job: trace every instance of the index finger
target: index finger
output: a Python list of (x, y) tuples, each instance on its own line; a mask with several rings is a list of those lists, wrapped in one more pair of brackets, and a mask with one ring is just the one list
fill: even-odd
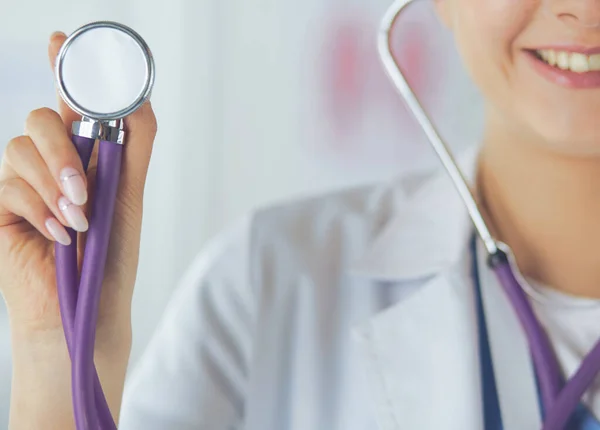
[[(61, 47), (67, 38), (65, 34), (61, 32), (55, 32), (50, 36), (50, 40), (48, 48), (48, 53), (50, 64), (52, 68), (52, 72), (54, 73), (57, 56)], [(58, 111), (70, 134), (72, 122), (81, 120), (81, 116), (72, 110), (64, 101), (60, 95), (56, 87), (56, 93), (58, 101)]]

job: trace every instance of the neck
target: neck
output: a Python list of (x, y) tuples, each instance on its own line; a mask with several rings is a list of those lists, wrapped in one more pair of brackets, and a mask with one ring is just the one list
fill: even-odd
[(504, 131), (499, 133), (491, 127), (487, 131), (479, 162), (478, 181), (479, 193), (496, 237), (512, 248), (521, 273), (550, 287), (573, 295), (600, 298), (600, 158), (571, 157), (553, 152), (542, 145), (511, 136)]

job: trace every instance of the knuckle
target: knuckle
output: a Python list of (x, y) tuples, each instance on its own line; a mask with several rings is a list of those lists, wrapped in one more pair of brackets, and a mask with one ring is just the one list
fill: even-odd
[(27, 213), (32, 213), (39, 209), (39, 205), (42, 201), (40, 196), (34, 192), (24, 179), (20, 178), (14, 178), (0, 183), (0, 202), (4, 204), (10, 202), (9, 206), (13, 206), (17, 201), (19, 206), (23, 208)]
[(60, 121), (60, 117), (57, 112), (47, 107), (44, 107), (31, 111), (27, 117), (26, 122), (26, 129), (30, 130), (40, 123), (47, 121), (53, 121), (59, 119)]
[(26, 146), (30, 144), (30, 139), (26, 136), (19, 136), (10, 140), (6, 145), (4, 157), (9, 163), (20, 155), (24, 153)]
[(15, 178), (1, 182), (0, 183), (0, 201), (8, 201), (8, 199), (13, 198), (17, 189), (19, 188), (19, 184), (20, 178)]
[(2, 181), (4, 182), (0, 182), (0, 202), (6, 201), (6, 197), (7, 191), (8, 181)]

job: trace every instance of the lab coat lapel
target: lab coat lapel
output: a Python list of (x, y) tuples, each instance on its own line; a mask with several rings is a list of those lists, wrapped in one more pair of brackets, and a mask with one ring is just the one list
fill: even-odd
[[(463, 430), (479, 430), (483, 428), (483, 409), (481, 393), (480, 363), (474, 286), (471, 274), (471, 256), (463, 253), (464, 259), (427, 280), (409, 282), (399, 288), (415, 289), (410, 295), (355, 329), (355, 336), (363, 355), (380, 430), (428, 429)], [(492, 272), (486, 270), (481, 273), (482, 296), (504, 428), (512, 430), (528, 430), (542, 427), (534, 373), (526, 340), (513, 309)], [(484, 258), (484, 251), (481, 246), (478, 255)]]
[[(371, 279), (373, 288), (377, 288), (379, 283), (392, 283), (413, 292), (355, 329), (355, 335), (364, 358), (380, 430), (402, 430), (406, 429), (433, 430), (480, 430), (482, 425), (480, 378), (477, 342), (477, 328), (473, 290), (468, 271), (470, 262), (464, 261), (472, 229), (468, 216), (450, 180), (441, 173), (423, 183), (398, 214), (375, 239), (367, 251), (353, 266), (353, 272)], [(468, 178), (473, 176), (478, 148), (474, 148), (461, 159), (465, 173)]]
[(380, 430), (428, 429), (463, 430), (480, 430), (482, 421), (479, 369), (475, 315), (473, 309), (473, 289), (464, 283), (464, 276), (459, 276), (455, 269), (440, 274), (428, 281), (408, 298), (374, 317), (355, 332), (367, 366), (367, 374), (372, 390)]
[[(383, 229), (366, 252), (352, 267), (353, 273), (370, 279), (373, 288), (390, 283), (411, 292), (355, 329), (354, 334), (363, 355), (380, 430), (403, 430), (407, 429), (432, 430), (480, 430), (483, 426), (478, 330), (472, 274), (472, 257), (468, 251), (473, 228), (466, 212), (449, 179), (442, 175), (430, 179), (409, 200), (405, 208)], [(497, 282), (487, 279), (482, 285), (485, 310), (503, 418), (506, 430), (528, 430), (539, 427), (539, 412), (532, 369), (527, 345), (515, 315)], [(472, 182), (474, 178), (478, 149), (474, 147), (458, 159), (466, 178)]]

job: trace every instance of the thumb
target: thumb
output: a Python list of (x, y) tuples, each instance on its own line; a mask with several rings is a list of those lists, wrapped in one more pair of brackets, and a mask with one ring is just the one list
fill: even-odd
[(125, 118), (125, 140), (123, 158), (122, 181), (126, 188), (134, 192), (138, 195), (142, 196), (152, 152), (155, 137), (157, 133), (157, 121), (153, 109), (148, 99), (139, 109), (129, 116)]
[[(148, 100), (135, 112), (125, 119), (125, 144), (123, 158), (124, 166), (121, 179), (126, 186), (124, 188), (141, 194), (143, 191), (155, 136), (157, 132), (157, 121), (153, 110)], [(63, 32), (55, 32), (50, 38), (48, 53), (51, 66), (54, 72), (58, 54), (67, 37)], [(60, 116), (70, 132), (72, 123), (81, 119), (80, 115), (73, 111), (60, 96), (57, 88), (58, 109)]]
[[(48, 48), (48, 53), (50, 64), (54, 73), (58, 54), (67, 37), (63, 32), (56, 32), (51, 35)], [(56, 88), (57, 99), (58, 103), (58, 111), (70, 134), (72, 123), (81, 119), (81, 116), (72, 110), (64, 101), (58, 92), (58, 88)]]

